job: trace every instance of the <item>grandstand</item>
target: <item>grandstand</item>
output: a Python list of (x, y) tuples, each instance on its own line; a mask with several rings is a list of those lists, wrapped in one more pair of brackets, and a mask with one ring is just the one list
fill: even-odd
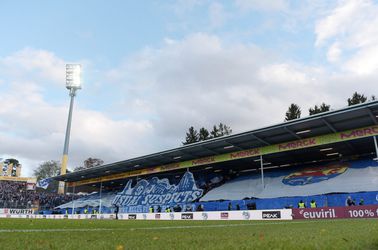
[(70, 213), (82, 213), (84, 209), (95, 210), (105, 214), (113, 211), (115, 204), (119, 205), (122, 213), (134, 212), (163, 211), (169, 207), (171, 211), (184, 211), (203, 210), (207, 211), (256, 209), (275, 209), (296, 207), (299, 200), (304, 200), (308, 205), (311, 200), (315, 200), (319, 206), (344, 206), (346, 197), (351, 195), (356, 201), (363, 199), (365, 204), (378, 204), (378, 165), (375, 160), (378, 151), (375, 137), (378, 133), (378, 102), (374, 101), (306, 117), (259, 129), (191, 144), (177, 148), (54, 177), (55, 180), (66, 182), (67, 192), (74, 193), (85, 191), (92, 194), (56, 207)]

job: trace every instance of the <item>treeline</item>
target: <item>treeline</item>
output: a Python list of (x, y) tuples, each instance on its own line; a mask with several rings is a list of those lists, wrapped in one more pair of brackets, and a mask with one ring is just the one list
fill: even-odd
[(181, 144), (185, 145), (201, 141), (204, 141), (210, 139), (215, 138), (226, 135), (230, 135), (232, 133), (232, 129), (228, 126), (222, 123), (221, 122), (218, 126), (214, 125), (211, 131), (209, 133), (209, 130), (203, 127), (198, 130), (200, 131), (197, 131), (192, 125), (188, 130), (188, 132), (186, 132), (186, 136), (185, 141)]
[[(364, 103), (368, 101), (376, 101), (376, 96), (372, 95), (369, 100), (364, 94), (362, 94), (355, 92), (351, 97), (347, 99), (348, 106), (356, 105), (357, 104)], [(285, 121), (287, 121), (300, 118), (301, 116), (301, 109), (298, 104), (292, 103), (289, 107), (285, 115)], [(316, 114), (324, 112), (330, 111), (331, 107), (331, 106), (323, 102), (320, 106), (316, 105), (308, 110), (310, 116)]]

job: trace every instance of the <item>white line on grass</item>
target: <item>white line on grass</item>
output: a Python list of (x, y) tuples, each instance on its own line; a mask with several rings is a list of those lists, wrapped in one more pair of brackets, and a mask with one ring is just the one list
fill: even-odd
[(206, 225), (198, 225), (178, 226), (173, 226), (153, 227), (146, 227), (134, 228), (130, 230), (156, 230), (177, 229), (182, 229), (203, 228), (208, 228), (229, 227), (250, 226), (255, 226), (276, 225), (297, 224), (302, 224), (312, 222), (310, 223), (318, 222), (320, 221), (299, 221), (295, 222), (291, 221), (289, 222), (285, 221), (277, 222), (254, 223), (250, 223), (230, 224), (226, 224)]
[(324, 220), (314, 220), (312, 221), (286, 221), (276, 222), (254, 223), (227, 224), (205, 225), (198, 225), (176, 226), (172, 226), (150, 227), (128, 228), (85, 228), (87, 229), (81, 228), (68, 228), (46, 229), (0, 229), (0, 233), (26, 233), (43, 232), (41, 233), (50, 232), (76, 232), (87, 231), (85, 232), (92, 231), (94, 232), (99, 231), (117, 231), (150, 230), (158, 230), (181, 229), (204, 228), (234, 227), (251, 226), (279, 225), (294, 224), (301, 224), (319, 222), (324, 222)]

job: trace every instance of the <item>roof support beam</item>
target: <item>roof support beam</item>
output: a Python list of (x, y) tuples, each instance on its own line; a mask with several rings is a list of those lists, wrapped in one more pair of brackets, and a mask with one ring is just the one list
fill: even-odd
[(271, 144), (264, 140), (254, 134), (249, 134), (257, 140), (266, 145), (271, 145)]
[(293, 131), (289, 129), (285, 126), (284, 129), (292, 135), (297, 139), (301, 139), (301, 137), (297, 134), (293, 132)]
[[(322, 120), (330, 130), (334, 133), (338, 132), (338, 130), (333, 127), (335, 126), (333, 126), (324, 118), (322, 118)], [(355, 151), (355, 149), (350, 142), (345, 142), (345, 145), (347, 145), (347, 147), (353, 151)]]
[(218, 155), (219, 153), (212, 150), (208, 148), (203, 145), (201, 145), (201, 148), (205, 149), (206, 151), (210, 152), (215, 155)]
[(369, 114), (370, 117), (375, 125), (377, 125), (378, 123), (376, 116), (373, 114), (370, 108), (367, 108), (367, 110)]
[(331, 131), (335, 133), (338, 132), (325, 118), (322, 118), (322, 120)]

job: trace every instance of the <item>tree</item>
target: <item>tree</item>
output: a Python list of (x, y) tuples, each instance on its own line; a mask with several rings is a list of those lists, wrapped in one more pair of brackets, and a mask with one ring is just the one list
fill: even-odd
[(232, 133), (232, 129), (228, 126), (222, 123), (220, 123), (219, 126), (219, 136), (230, 135)]
[[(51, 161), (42, 162), (44, 163), (40, 164), (38, 168), (34, 170), (34, 175), (37, 179), (39, 182), (39, 180), (49, 178), (60, 174), (60, 163), (57, 161), (49, 160)], [(58, 191), (59, 182), (54, 180), (52, 181), (51, 181), (47, 189), (43, 191), (50, 192), (54, 192), (54, 193)], [(66, 173), (69, 173), (68, 169)]]
[(296, 104), (292, 103), (289, 107), (287, 112), (286, 113), (285, 121), (287, 121), (300, 118), (301, 114), (301, 112), (300, 107)]
[(220, 132), (217, 126), (215, 125), (214, 124), (213, 129), (210, 133), (211, 134), (211, 138), (215, 138), (220, 136)]
[(210, 139), (210, 134), (208, 130), (206, 128), (202, 127), (199, 131), (199, 140), (202, 141)]
[(57, 161), (49, 160), (51, 161), (42, 162), (44, 163), (40, 164), (38, 168), (34, 170), (34, 176), (39, 180), (52, 177), (58, 175), (60, 172), (60, 163)]
[(83, 162), (83, 166), (79, 166), (74, 169), (74, 171), (77, 171), (91, 168), (99, 166), (103, 164), (104, 162), (104, 161), (98, 158), (92, 158), (90, 157)]
[(186, 134), (185, 142), (183, 142), (183, 145), (192, 144), (190, 143), (198, 142), (199, 140), (199, 135), (197, 131), (198, 130), (195, 130), (193, 126), (191, 126)]
[[(353, 97), (349, 98), (348, 99), (348, 106), (350, 106), (366, 102), (367, 101), (367, 97), (366, 97), (362, 94), (360, 94), (356, 92), (351, 96)], [(375, 98), (375, 97), (376, 96), (372, 97)]]
[(202, 127), (199, 131), (199, 134), (193, 127), (193, 126), (188, 129), (190, 130), (186, 133), (186, 137), (185, 142), (181, 142), (185, 145), (196, 142), (200, 141), (204, 141), (209, 139), (231, 134), (232, 133), (232, 129), (228, 126), (220, 122), (219, 126), (214, 125), (212, 130), (209, 134), (209, 132), (206, 128)]
[(320, 113), (329, 111), (330, 109), (330, 105), (328, 105), (324, 103), (322, 103), (319, 107), (316, 105), (315, 104), (314, 108), (310, 108), (309, 111), (309, 115), (312, 115)]

